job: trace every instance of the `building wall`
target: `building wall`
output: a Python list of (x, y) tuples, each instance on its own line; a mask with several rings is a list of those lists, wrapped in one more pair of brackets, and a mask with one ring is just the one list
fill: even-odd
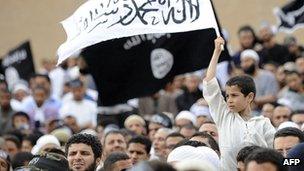
[[(25, 40), (30, 40), (35, 61), (36, 67), (40, 65), (41, 58), (50, 58), (55, 59), (56, 51), (60, 44), (64, 42), (66, 38), (64, 31), (59, 22), (71, 15), (85, 0), (0, 0), (0, 56), (5, 55), (9, 50)], [(287, 2), (287, 0), (213, 0), (222, 26), (223, 28), (227, 29), (230, 35), (230, 43), (233, 49), (238, 49), (238, 42), (236, 34), (238, 29), (241, 25), (248, 24), (252, 25), (256, 29), (258, 29), (262, 21), (266, 20), (273, 24), (277, 23), (272, 11), (275, 6), (280, 6)], [(304, 28), (294, 33), (302, 44), (304, 43)], [(279, 32), (278, 39), (281, 42), (285, 34)]]

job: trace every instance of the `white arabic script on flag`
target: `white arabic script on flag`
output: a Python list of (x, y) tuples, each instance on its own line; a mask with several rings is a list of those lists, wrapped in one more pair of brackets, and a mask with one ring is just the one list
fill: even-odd
[(77, 51), (100, 42), (117, 38), (125, 37), (142, 34), (157, 33), (172, 33), (189, 31), (210, 28), (215, 28), (218, 36), (219, 34), (217, 23), (210, 0), (90, 0), (85, 3), (76, 10), (72, 16), (61, 22), (67, 34), (67, 40), (59, 48), (57, 52), (59, 58), (57, 63), (59, 64)]

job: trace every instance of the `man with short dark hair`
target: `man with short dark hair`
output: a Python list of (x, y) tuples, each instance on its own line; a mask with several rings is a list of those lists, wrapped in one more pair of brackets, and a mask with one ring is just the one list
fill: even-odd
[(287, 169), (284, 165), (283, 167), (283, 160), (284, 160), (283, 156), (279, 153), (272, 149), (265, 148), (261, 148), (256, 150), (248, 156), (245, 160), (245, 170), (248, 171), (266, 170), (269, 171), (287, 171)]
[(288, 127), (286, 128), (284, 128), (276, 132), (274, 138), (274, 149), (279, 152), (285, 157), (286, 157), (289, 150), (296, 145), (302, 142), (304, 142), (304, 133), (300, 130), (296, 128)]
[(126, 153), (122, 152), (114, 152), (109, 155), (104, 162), (104, 165), (103, 170), (106, 171), (121, 171), (132, 167), (132, 164), (130, 158)]
[(245, 171), (245, 160), (248, 156), (249, 155), (255, 150), (259, 149), (261, 147), (254, 145), (252, 146), (247, 146), (243, 148), (238, 152), (237, 156), (236, 160), (237, 158), (237, 170), (240, 171)]
[(212, 148), (220, 157), (220, 151), (219, 146), (215, 139), (209, 134), (205, 132), (199, 132), (195, 134), (190, 138), (190, 140), (195, 141), (203, 142), (204, 143), (209, 147)]
[(127, 148), (127, 144), (125, 138), (124, 139), (124, 134), (120, 131), (115, 130), (107, 133), (104, 138), (104, 142), (103, 144), (104, 146), (103, 161), (112, 153), (115, 152), (126, 152)]
[(203, 123), (199, 129), (199, 132), (205, 132), (212, 136), (218, 143), (218, 130), (214, 122), (212, 121), (207, 121)]
[(166, 156), (167, 155), (172, 151), (176, 144), (177, 144), (181, 141), (185, 139), (185, 138), (182, 134), (177, 132), (174, 132), (170, 134), (166, 137), (165, 143), (166, 145), (166, 154), (167, 152)]
[(128, 144), (128, 148), (127, 150), (130, 157), (133, 165), (141, 161), (145, 161), (149, 160), (151, 147), (152, 143), (149, 139), (143, 136), (138, 136), (131, 139)]
[(99, 164), (101, 160), (102, 150), (102, 146), (100, 142), (97, 137), (89, 134), (74, 134), (68, 141), (65, 148), (66, 153), (69, 164), (69, 167), (71, 171), (94, 171), (97, 167)]

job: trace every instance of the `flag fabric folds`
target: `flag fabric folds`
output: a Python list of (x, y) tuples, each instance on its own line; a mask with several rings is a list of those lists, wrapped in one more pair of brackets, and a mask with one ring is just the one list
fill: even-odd
[[(138, 97), (150, 95), (162, 88), (177, 75), (206, 68), (210, 61), (214, 47), (214, 41), (216, 34), (214, 28), (181, 33), (140, 35), (103, 42), (89, 47), (84, 50), (82, 54), (89, 67), (89, 71), (93, 76), (99, 92), (99, 104), (103, 106), (111, 106), (116, 104), (123, 103), (130, 99)], [(221, 54), (220, 61), (229, 60), (229, 55), (227, 49)]]
[(59, 47), (57, 52), (58, 56), (58, 65), (67, 58), (82, 49), (100, 42), (113, 39), (138, 35), (154, 33), (173, 33), (190, 31), (210, 28), (214, 28), (219, 36), (219, 32), (215, 16), (213, 10), (211, 0), (105, 0), (90, 0), (82, 5), (68, 18), (61, 22), (67, 34), (67, 40)]
[(30, 43), (28, 40), (17, 47), (9, 51), (7, 55), (3, 57), (1, 65), (6, 78), (7, 82), (10, 88), (12, 86), (21, 79), (28, 81), (30, 77), (35, 71), (32, 54), (31, 50)]
[(277, 17), (278, 21), (279, 24), (278, 25), (279, 30), (281, 30), (290, 33), (299, 28), (300, 28), (304, 27), (304, 0), (293, 0), (288, 3), (281, 8), (276, 8), (275, 7), (274, 12)]

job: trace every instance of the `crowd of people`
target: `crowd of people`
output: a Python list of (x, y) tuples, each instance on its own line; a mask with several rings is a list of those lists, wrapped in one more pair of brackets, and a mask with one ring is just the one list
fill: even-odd
[[(160, 91), (150, 96), (131, 99), (125, 104), (118, 104), (111, 107), (97, 106), (98, 94), (92, 77), (88, 72), (85, 62), (81, 57), (70, 58), (57, 68), (53, 62), (46, 60), (42, 62), (43, 69), (31, 76), (29, 81), (22, 80), (11, 86), (6, 83), (7, 78), (3, 77), (0, 81), (0, 171), (54, 170), (93, 171), (122, 171), (128, 169), (134, 171), (212, 171), (224, 170), (231, 171), (237, 170), (246, 171), (268, 170), (273, 171), (304, 171), (304, 50), (295, 37), (287, 36), (282, 44), (276, 41), (275, 34), (270, 27), (264, 26), (256, 32), (251, 26), (242, 26), (238, 33), (240, 49), (232, 54), (232, 60), (217, 63), (225, 41), (221, 37), (216, 39), (213, 55), (207, 70), (177, 76)], [(286, 159), (299, 159), (300, 163), (293, 165), (286, 164)]]

